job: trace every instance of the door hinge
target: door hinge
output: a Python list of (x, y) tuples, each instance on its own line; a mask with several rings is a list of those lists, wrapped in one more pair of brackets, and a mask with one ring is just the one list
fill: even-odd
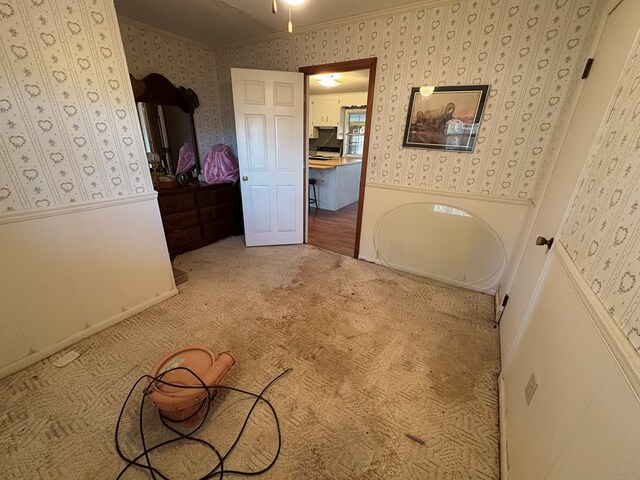
[(581, 79), (585, 79), (588, 77), (593, 64), (594, 60), (593, 58), (588, 58), (585, 65)]

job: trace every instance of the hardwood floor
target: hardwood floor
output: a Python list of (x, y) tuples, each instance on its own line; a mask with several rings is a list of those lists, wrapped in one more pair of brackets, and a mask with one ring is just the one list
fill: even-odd
[(354, 253), (358, 202), (354, 203), (334, 212), (333, 211), (311, 208), (309, 212), (309, 234), (308, 243), (317, 247), (348, 256), (353, 257)]

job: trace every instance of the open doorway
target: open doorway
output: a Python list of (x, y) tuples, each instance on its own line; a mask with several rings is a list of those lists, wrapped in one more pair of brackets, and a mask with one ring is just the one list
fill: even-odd
[(305, 75), (305, 112), (307, 192), (305, 198), (305, 209), (307, 213), (307, 243), (348, 256), (358, 257), (364, 197), (364, 192), (375, 81), (376, 58), (366, 59), (299, 68)]

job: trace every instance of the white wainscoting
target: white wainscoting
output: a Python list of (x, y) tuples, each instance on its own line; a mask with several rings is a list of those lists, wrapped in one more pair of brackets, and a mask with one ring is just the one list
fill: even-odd
[[(554, 247), (545, 269), (545, 280), (538, 286), (536, 302), (532, 305), (520, 335), (516, 340), (514, 353), (500, 377), (500, 406), (502, 473), (503, 480), (596, 480), (608, 479), (625, 480), (637, 479), (640, 468), (638, 449), (640, 442), (640, 357), (608, 312), (589, 287), (559, 240)], [(538, 387), (530, 404), (526, 404), (524, 390), (533, 372), (536, 376)]]
[[(450, 206), (463, 210), (480, 219), (493, 229), (503, 243), (506, 257), (506, 267), (501, 278), (494, 278), (482, 284), (474, 285), (462, 285), (472, 289), (491, 294), (495, 293), (502, 279), (508, 276), (514, 267), (513, 261), (520, 246), (524, 225), (533, 207), (530, 201), (503, 197), (487, 196), (444, 191), (427, 190), (422, 188), (400, 186), (368, 182), (366, 186), (362, 223), (359, 258), (376, 263), (382, 263), (375, 246), (374, 239), (376, 226), (383, 216), (400, 206), (418, 203), (433, 203)], [(438, 254), (438, 252), (415, 252), (419, 254)], [(398, 231), (399, 236), (407, 233)], [(415, 222), (420, 222), (421, 218), (416, 218)]]
[(0, 306), (0, 378), (19, 370), (178, 293), (174, 281), (155, 193), (146, 194), (102, 201), (3, 215), (0, 219)]

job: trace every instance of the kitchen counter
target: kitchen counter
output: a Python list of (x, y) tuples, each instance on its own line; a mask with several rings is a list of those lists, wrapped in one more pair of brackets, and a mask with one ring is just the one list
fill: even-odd
[(309, 168), (316, 169), (331, 169), (347, 165), (359, 164), (362, 163), (362, 159), (357, 157), (336, 157), (335, 159), (327, 160), (317, 160), (309, 159)]
[(309, 178), (316, 178), (316, 192), (318, 196), (318, 202), (319, 208), (334, 211), (358, 201), (362, 159), (357, 157), (337, 157), (330, 160), (309, 160)]

